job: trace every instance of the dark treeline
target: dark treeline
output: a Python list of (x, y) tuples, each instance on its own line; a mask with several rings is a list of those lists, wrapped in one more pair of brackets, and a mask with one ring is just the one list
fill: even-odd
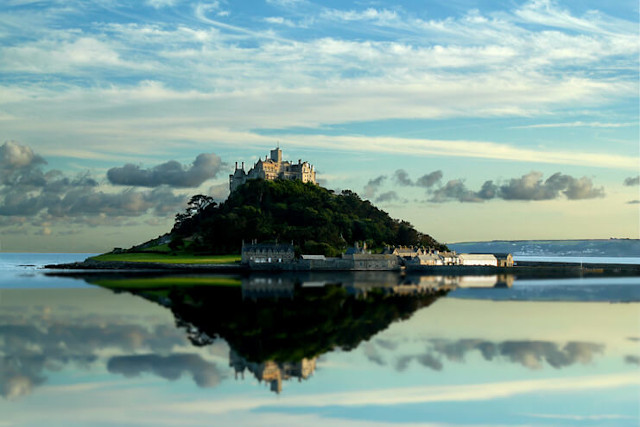
[(338, 194), (319, 186), (295, 180), (285, 181), (250, 180), (231, 194), (225, 202), (219, 205), (202, 196), (195, 196), (186, 212), (176, 216), (176, 223), (172, 231), (172, 248), (179, 248), (187, 238), (194, 241), (189, 247), (196, 252), (219, 254), (240, 252), (242, 241), (249, 242), (255, 239), (259, 242), (277, 241), (285, 243), (293, 242), (298, 252), (336, 256), (355, 242), (367, 242), (369, 247), (380, 248), (386, 245), (417, 245), (446, 250), (445, 246), (428, 235), (418, 232), (410, 223), (393, 219), (385, 212), (372, 205), (369, 201), (363, 200), (354, 192), (346, 190)]

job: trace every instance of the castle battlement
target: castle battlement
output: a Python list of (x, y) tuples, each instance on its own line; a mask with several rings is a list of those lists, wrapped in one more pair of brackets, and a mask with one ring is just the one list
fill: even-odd
[(291, 180), (299, 180), (303, 182), (311, 182), (317, 185), (316, 176), (316, 172), (314, 166), (307, 162), (300, 160), (296, 163), (282, 160), (282, 150), (276, 148), (270, 151), (270, 157), (266, 155), (264, 159), (259, 159), (249, 171), (245, 173), (243, 161), (240, 169), (236, 161), (234, 173), (229, 175), (229, 183), (231, 192), (250, 179), (257, 179), (274, 180), (278, 179)]

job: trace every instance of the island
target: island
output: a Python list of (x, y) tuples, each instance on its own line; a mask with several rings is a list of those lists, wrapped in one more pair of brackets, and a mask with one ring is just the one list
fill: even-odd
[[(168, 233), (128, 249), (116, 248), (109, 253), (90, 258), (81, 263), (47, 266), (47, 268), (85, 270), (188, 270), (194, 272), (293, 271), (408, 271), (429, 274), (472, 275), (518, 273), (529, 275), (580, 275), (599, 274), (606, 268), (610, 274), (629, 274), (629, 267), (592, 266), (586, 269), (570, 265), (544, 265), (532, 264), (515, 266), (510, 253), (457, 253), (427, 234), (418, 231), (409, 222), (396, 219), (349, 189), (337, 193), (318, 184), (315, 167), (306, 161), (284, 161), (279, 146), (245, 172), (244, 162), (229, 175), (230, 194), (224, 202), (216, 203), (212, 197), (200, 194), (192, 196), (184, 212), (176, 213), (173, 227)], [(631, 272), (638, 273), (635, 266)]]

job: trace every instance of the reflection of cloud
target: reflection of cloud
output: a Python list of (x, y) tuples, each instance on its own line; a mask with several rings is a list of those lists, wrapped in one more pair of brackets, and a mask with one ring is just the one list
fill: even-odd
[(375, 340), (375, 343), (379, 346), (385, 349), (390, 350), (394, 350), (398, 347), (398, 343), (394, 341), (386, 339), (380, 339), (380, 338)]
[(416, 360), (422, 365), (437, 371), (441, 370), (443, 366), (441, 362), (432, 355), (430, 354), (425, 354), (416, 357)]
[(500, 354), (507, 357), (512, 361), (516, 362), (533, 369), (538, 369), (542, 367), (541, 361), (546, 360), (549, 364), (555, 368), (561, 368), (579, 362), (584, 364), (590, 362), (595, 353), (602, 353), (604, 346), (599, 344), (575, 342), (570, 342), (561, 349), (555, 343), (536, 341), (527, 341), (519, 342), (511, 341), (500, 344)]
[(443, 365), (441, 361), (431, 354), (424, 354), (420, 355), (407, 355), (398, 357), (395, 367), (398, 372), (401, 372), (407, 369), (412, 360), (416, 360), (420, 364), (425, 367), (429, 368), (433, 370), (438, 371), (442, 370)]
[(640, 357), (635, 355), (627, 355), (624, 360), (625, 360), (626, 363), (631, 364), (640, 365)]
[(397, 371), (401, 372), (405, 370), (407, 368), (413, 357), (414, 356), (401, 356), (397, 359), (395, 367)]
[(540, 369), (543, 361), (556, 368), (568, 366), (578, 362), (583, 363), (589, 363), (592, 359), (594, 354), (602, 353), (605, 347), (600, 344), (580, 342), (569, 342), (563, 347), (556, 343), (541, 341), (507, 341), (500, 343), (494, 343), (478, 340), (461, 340), (453, 342), (445, 342), (441, 340), (431, 342), (435, 351), (444, 355), (449, 360), (462, 362), (467, 352), (479, 350), (485, 360), (492, 360), (497, 355), (503, 356), (508, 360), (532, 369)]
[(45, 379), (33, 371), (33, 367), (12, 367), (10, 361), (6, 360), (0, 360), (0, 395), (5, 398), (11, 400), (22, 396), (29, 395), (34, 387), (43, 383)]
[[(556, 343), (544, 341), (506, 341), (498, 343), (476, 339), (464, 339), (453, 341), (441, 339), (430, 339), (427, 344), (427, 351), (422, 354), (397, 355), (395, 367), (398, 371), (404, 371), (413, 360), (424, 366), (438, 371), (443, 368), (441, 357), (453, 362), (462, 363), (470, 352), (478, 351), (486, 361), (491, 361), (497, 358), (521, 365), (531, 369), (541, 369), (544, 362), (555, 368), (560, 368), (579, 363), (585, 364), (590, 363), (595, 355), (603, 353), (605, 347), (601, 344), (582, 342), (570, 342), (563, 345)], [(384, 348), (394, 349), (394, 344), (387, 341)]]
[[(0, 320), (0, 377), (0, 396), (10, 399), (30, 394), (33, 389), (46, 381), (43, 371), (57, 371), (72, 363), (85, 368), (97, 360), (97, 354), (104, 349), (115, 349), (125, 352), (148, 350), (164, 352), (170, 351), (174, 346), (186, 344), (186, 340), (178, 330), (168, 325), (162, 325), (152, 329), (130, 324), (99, 323), (95, 320), (86, 324), (77, 324), (49, 319), (46, 315), (39, 319), (28, 319), (34, 324), (24, 324), (9, 316), (3, 316)], [(197, 378), (204, 383), (210, 380), (203, 376)], [(42, 314), (47, 312), (43, 306)]]
[[(374, 405), (385, 406), (437, 402), (455, 402), (486, 401), (530, 393), (559, 392), (568, 392), (608, 389), (640, 385), (640, 377), (634, 374), (625, 373), (621, 374), (565, 378), (558, 378), (476, 384), (445, 386), (430, 386), (389, 388), (378, 390), (361, 390), (354, 392), (327, 393), (310, 395), (289, 396), (283, 405), (287, 407), (317, 407), (336, 406), (341, 407)], [(230, 411), (249, 410), (274, 405), (273, 400), (258, 399), (254, 400), (229, 398), (212, 405), (210, 401), (194, 401), (172, 405), (172, 410), (190, 414), (197, 413), (219, 414)]]
[(173, 381), (179, 379), (185, 373), (189, 373), (199, 387), (213, 387), (220, 383), (222, 376), (216, 365), (203, 359), (201, 356), (194, 354), (175, 354), (164, 357), (151, 354), (149, 355), (117, 356), (110, 359), (107, 364), (108, 372), (121, 374), (127, 377), (134, 377), (146, 372), (152, 373), (162, 378)]
[(363, 344), (362, 348), (365, 355), (367, 359), (377, 364), (383, 366), (387, 363), (384, 361), (374, 345), (368, 342)]

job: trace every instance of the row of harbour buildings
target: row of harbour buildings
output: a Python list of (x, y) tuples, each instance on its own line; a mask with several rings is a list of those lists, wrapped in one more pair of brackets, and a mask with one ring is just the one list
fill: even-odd
[(457, 253), (453, 251), (441, 251), (419, 247), (388, 247), (381, 253), (373, 253), (367, 249), (366, 244), (361, 246), (357, 244), (353, 247), (348, 249), (339, 257), (326, 257), (322, 255), (311, 255), (303, 254), (296, 258), (293, 244), (253, 242), (249, 244), (243, 244), (241, 255), (241, 263), (249, 268), (257, 270), (356, 270), (392, 271), (404, 268), (411, 269), (418, 269), (428, 267), (450, 266), (467, 267), (513, 267), (513, 255), (503, 253), (489, 254)]

